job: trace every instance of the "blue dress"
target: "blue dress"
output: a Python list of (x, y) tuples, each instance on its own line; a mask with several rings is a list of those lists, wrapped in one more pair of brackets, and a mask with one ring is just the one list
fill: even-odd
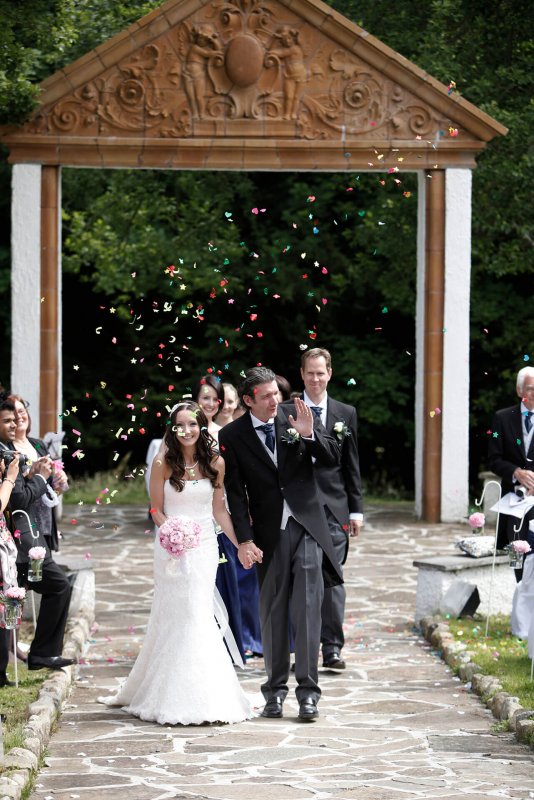
[(243, 642), (245, 650), (258, 655), (262, 655), (263, 651), (262, 645), (260, 621), (259, 616), (259, 585), (255, 567), (247, 570), (242, 567), (241, 563), (237, 560), (237, 578), (238, 582), (241, 607), (241, 617), (243, 636)]

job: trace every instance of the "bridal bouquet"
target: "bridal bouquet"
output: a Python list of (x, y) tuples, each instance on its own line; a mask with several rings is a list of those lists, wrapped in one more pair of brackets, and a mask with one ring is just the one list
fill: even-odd
[(196, 548), (200, 543), (201, 526), (188, 517), (168, 517), (159, 530), (159, 541), (164, 550), (173, 558), (179, 558), (188, 550)]

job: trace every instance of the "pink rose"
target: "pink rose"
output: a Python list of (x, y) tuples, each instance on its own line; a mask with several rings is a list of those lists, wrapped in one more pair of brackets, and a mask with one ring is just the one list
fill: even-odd
[(485, 523), (485, 515), (481, 512), (475, 512), (468, 517), (468, 522), (469, 526), (473, 529), (480, 529), (484, 527)]

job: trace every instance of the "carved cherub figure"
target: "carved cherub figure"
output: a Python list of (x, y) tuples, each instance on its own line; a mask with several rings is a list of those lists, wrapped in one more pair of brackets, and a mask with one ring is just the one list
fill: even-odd
[(221, 46), (218, 35), (214, 28), (208, 24), (201, 24), (191, 27), (191, 43), (187, 53), (184, 68), (184, 78), (185, 88), (193, 117), (202, 119), (205, 114), (207, 92), (210, 87), (209, 83), (208, 66), (213, 57), (221, 52)]
[(269, 56), (276, 56), (283, 65), (284, 87), (284, 119), (296, 119), (300, 99), (304, 86), (308, 79), (307, 69), (304, 60), (304, 53), (299, 42), (299, 31), (285, 24), (279, 28), (275, 34), (275, 38), (279, 40), (279, 46), (269, 49)]

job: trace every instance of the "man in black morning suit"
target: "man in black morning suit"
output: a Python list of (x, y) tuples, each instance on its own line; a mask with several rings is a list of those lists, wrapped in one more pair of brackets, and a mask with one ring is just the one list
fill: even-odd
[(300, 720), (309, 722), (318, 716), (317, 703), (321, 693), (318, 684), (318, 658), (320, 643), (320, 612), (325, 586), (340, 583), (342, 578), (313, 475), (312, 456), (318, 462), (333, 465), (339, 460), (339, 445), (324, 430), (309, 408), (299, 399), (295, 400), (295, 416), (278, 405), (278, 388), (273, 371), (257, 366), (248, 371), (238, 394), (249, 412), (221, 429), (219, 436), (220, 449), (226, 465), (225, 484), (228, 502), (239, 546), (238, 556), (245, 569), (257, 562), (260, 587), (260, 618), (267, 680), (261, 688), (267, 702), (261, 716), (273, 718), (282, 717), (290, 666), (289, 635), (289, 611), (295, 634), (295, 672)]
[[(363, 509), (357, 435), (357, 415), (354, 407), (333, 399), (326, 391), (332, 375), (331, 358), (329, 351), (323, 348), (314, 348), (303, 352), (301, 359), (301, 375), (304, 385), (303, 399), (322, 423), (327, 433), (337, 440), (340, 451), (340, 459), (335, 465), (326, 465), (318, 461), (313, 465), (320, 496), (327, 518), (333, 544), (340, 567), (344, 564), (348, 552), (349, 536), (354, 537), (359, 535), (363, 522)], [(326, 588), (322, 608), (322, 622), (321, 641), (324, 667), (334, 671), (345, 670), (345, 662), (340, 656), (344, 643), (343, 627), (346, 595), (344, 584)]]
[[(524, 487), (529, 495), (534, 494), (534, 367), (525, 367), (518, 372), (516, 383), (516, 392), (521, 401), (511, 407), (497, 411), (493, 421), (488, 450), (488, 464), (490, 469), (501, 478), (502, 494), (513, 492), (520, 486)], [(498, 537), (499, 548), (516, 538), (529, 540), (534, 552), (534, 536), (529, 533), (529, 521), (534, 519), (534, 508), (525, 517), (521, 531), (515, 534), (514, 528), (520, 521), (512, 515), (501, 515)], [(515, 570), (517, 580), (521, 580), (522, 570)]]
[[(31, 588), (42, 596), (36, 629), (28, 654), (28, 669), (37, 670), (45, 668), (56, 669), (71, 665), (74, 661), (61, 655), (71, 593), (71, 586), (64, 572), (53, 560), (45, 536), (36, 530), (32, 517), (32, 508), (45, 492), (52, 469), (51, 459), (46, 456), (35, 461), (26, 477), (19, 470), (5, 514), (6, 520), (14, 536), (17, 548), (17, 569), (19, 586), (26, 586), (30, 560), (27, 552), (34, 546), (45, 547), (46, 553), (42, 570), (42, 580), (32, 583)], [(3, 393), (0, 397), (0, 447), (5, 450), (13, 450), (16, 427), (14, 404)]]

